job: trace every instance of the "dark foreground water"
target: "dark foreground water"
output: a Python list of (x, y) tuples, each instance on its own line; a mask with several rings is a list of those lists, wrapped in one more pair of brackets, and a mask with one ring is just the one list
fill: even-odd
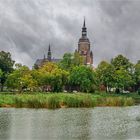
[(74, 140), (113, 140), (133, 140), (140, 139), (140, 120), (138, 121), (140, 114), (140, 106), (135, 106), (133, 107), (117, 108), (105, 107), (90, 109), (61, 109), (57, 110), (37, 109), (39, 110), (33, 109), (8, 109), (0, 108), (0, 140)]

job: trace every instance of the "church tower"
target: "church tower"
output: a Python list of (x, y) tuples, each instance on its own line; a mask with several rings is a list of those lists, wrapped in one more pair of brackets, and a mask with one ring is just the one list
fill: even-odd
[(93, 54), (91, 50), (90, 52), (90, 42), (87, 36), (87, 30), (85, 20), (84, 18), (84, 21), (82, 29), (82, 35), (80, 39), (79, 38), (78, 47), (78, 52), (82, 57), (83, 55), (84, 60), (84, 64), (87, 65), (92, 65), (93, 63)]
[(47, 57), (48, 61), (51, 61), (52, 57), (51, 59), (51, 48), (49, 43), (48, 53)]

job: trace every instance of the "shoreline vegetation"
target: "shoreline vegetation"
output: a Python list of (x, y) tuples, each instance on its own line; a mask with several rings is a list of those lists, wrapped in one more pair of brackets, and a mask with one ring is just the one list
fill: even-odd
[(78, 108), (83, 107), (83, 108), (102, 107), (119, 107), (132, 106), (137, 104), (140, 103), (140, 99), (139, 95), (135, 93), (127, 94), (123, 95), (121, 94), (115, 95), (117, 94), (96, 93), (92, 94), (78, 93), (36, 93), (38, 92), (28, 93), (18, 94), (7, 92), (4, 93), (0, 93), (0, 107), (4, 107), (27, 108), (45, 108), (50, 109), (69, 108)]

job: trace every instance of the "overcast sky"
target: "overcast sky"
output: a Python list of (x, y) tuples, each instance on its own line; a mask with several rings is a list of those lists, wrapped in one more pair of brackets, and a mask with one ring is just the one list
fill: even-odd
[(53, 57), (58, 58), (62, 58), (63, 54), (67, 52), (73, 52), (77, 47), (78, 40), (81, 36), (81, 29), (83, 22), (83, 17), (86, 16), (86, 24), (88, 32), (88, 36), (90, 40), (94, 56), (94, 65), (96, 66), (102, 60), (109, 60), (113, 57), (119, 54), (122, 54), (129, 58), (133, 63), (140, 59), (140, 0), (0, 0), (0, 51), (2, 50), (11, 52), (13, 58), (16, 62), (21, 63), (27, 65), (31, 67), (38, 58), (43, 58), (44, 54), (48, 55), (47, 54), (48, 46), (50, 42), (52, 49), (52, 53)]

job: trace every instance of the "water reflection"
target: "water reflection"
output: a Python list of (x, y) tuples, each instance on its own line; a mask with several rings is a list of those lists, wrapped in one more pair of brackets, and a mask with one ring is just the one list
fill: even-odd
[(9, 140), (10, 136), (11, 121), (11, 112), (10, 114), (9, 110), (6, 109), (2, 110), (4, 109), (0, 109), (0, 139)]
[(99, 140), (106, 140), (110, 139), (112, 140), (121, 139), (128, 140), (140, 139), (140, 122), (136, 121), (136, 117), (140, 115), (140, 106), (134, 106), (136, 107), (115, 108), (111, 108), (105, 107), (107, 108), (84, 109), (61, 109), (57, 110), (37, 109), (39, 110), (33, 109), (0, 109), (0, 140), (56, 140), (70, 140), (74, 139), (79, 140), (90, 140), (94, 139)]
[[(44, 138), (51, 139), (58, 139), (63, 140), (70, 138), (82, 139), (82, 138), (86, 140), (89, 134), (90, 126), (88, 122), (91, 120), (92, 110), (91, 112), (86, 109), (81, 110), (81, 109), (62, 109), (55, 111), (51, 111), (49, 110), (44, 112), (44, 110), (40, 113), (38, 113), (38, 117), (41, 118), (38, 122), (35, 117), (32, 122), (32, 127), (37, 129), (33, 129), (33, 132), (32, 132), (34, 139), (37, 138), (39, 139), (41, 134), (41, 138), (46, 139)], [(44, 128), (48, 128), (46, 129), (42, 129), (42, 127)], [(38, 111), (40, 112), (40, 110)], [(38, 134), (39, 132), (39, 136)]]
[(30, 132), (32, 128), (31, 127), (32, 116), (33, 114), (31, 110), (31, 112), (25, 109), (11, 109), (13, 110), (11, 114), (12, 114), (11, 119), (12, 124), (11, 129), (10, 136), (10, 140), (21, 140), (19, 139), (23, 140), (21, 139), (26, 140), (27, 138), (27, 140), (29, 139), (30, 140), (31, 136), (31, 132)]

